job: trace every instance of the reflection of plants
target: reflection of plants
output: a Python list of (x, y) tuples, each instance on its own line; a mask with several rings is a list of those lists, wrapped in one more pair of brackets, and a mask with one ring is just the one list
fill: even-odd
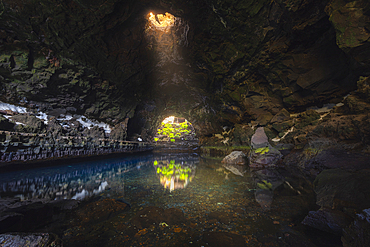
[(272, 189), (272, 185), (269, 181), (268, 183), (267, 180), (265, 180), (261, 181), (264, 183), (257, 183), (257, 186), (261, 189), (267, 190), (271, 190)]
[[(182, 165), (180, 164), (175, 164), (175, 160), (171, 160), (169, 164), (165, 165), (167, 166), (162, 165), (159, 167), (157, 167), (157, 173), (164, 176), (169, 179), (174, 175), (177, 179), (183, 180), (187, 180), (189, 177), (189, 173), (193, 172), (191, 171), (193, 170), (189, 167), (182, 167)], [(156, 166), (158, 165), (158, 161), (154, 161), (154, 165)]]
[(160, 177), (160, 183), (166, 188), (170, 189), (171, 192), (176, 189), (185, 188), (195, 175), (194, 173), (195, 171), (193, 167), (187, 164), (183, 165), (179, 164), (176, 164), (175, 160), (171, 160), (159, 161), (155, 160), (153, 164), (156, 168), (156, 172)]

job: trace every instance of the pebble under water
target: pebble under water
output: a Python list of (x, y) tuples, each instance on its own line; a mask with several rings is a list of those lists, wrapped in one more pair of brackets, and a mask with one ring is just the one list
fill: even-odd
[(54, 233), (63, 241), (63, 246), (341, 246), (340, 238), (305, 227), (300, 223), (310, 210), (315, 210), (315, 195), (312, 189), (312, 183), (297, 172), (278, 169), (251, 170), (246, 166), (224, 166), (219, 158), (201, 157), (195, 154), (147, 154), (140, 156), (129, 156), (82, 163), (72, 163), (60, 166), (5, 173), (0, 174), (0, 198), (17, 197), (23, 200), (52, 199), (50, 200), (73, 199), (82, 201), (78, 207), (54, 216), (55, 220), (47, 222), (34, 231)]

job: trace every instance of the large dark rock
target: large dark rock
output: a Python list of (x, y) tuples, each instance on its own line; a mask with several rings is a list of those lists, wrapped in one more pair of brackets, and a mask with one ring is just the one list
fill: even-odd
[(367, 196), (370, 192), (370, 182), (368, 178), (370, 175), (370, 170), (366, 169), (353, 172), (340, 169), (323, 170), (316, 178), (314, 182), (315, 190), (317, 197), (317, 203), (320, 207), (342, 210), (348, 210), (349, 213), (365, 209), (370, 207), (370, 198)]
[(326, 232), (333, 233), (340, 235), (342, 232), (342, 230), (350, 224), (352, 220), (352, 218), (346, 214), (341, 211), (337, 210), (333, 210), (326, 208), (324, 208), (324, 209), (316, 211), (310, 211), (309, 213), (302, 222), (302, 224), (321, 230)]
[(348, 227), (343, 230), (342, 242), (344, 247), (365, 247), (369, 245), (370, 241), (370, 210), (366, 209), (361, 212), (362, 213), (357, 214), (355, 220)]
[(323, 170), (316, 178), (314, 182), (314, 188), (317, 195), (316, 204), (322, 207), (317, 211), (311, 211), (302, 223), (321, 230), (338, 234), (341, 234), (343, 229), (349, 226), (350, 222), (356, 217), (356, 213), (364, 209), (369, 208), (370, 204), (370, 200), (367, 195), (370, 193), (370, 183), (368, 179), (370, 172), (368, 169), (355, 172), (348, 171), (340, 169)]

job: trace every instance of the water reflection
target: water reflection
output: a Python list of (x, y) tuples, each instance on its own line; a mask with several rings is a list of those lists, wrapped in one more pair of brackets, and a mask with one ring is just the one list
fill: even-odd
[(193, 162), (187, 161), (177, 162), (177, 164), (175, 160), (163, 160), (159, 161), (155, 160), (153, 164), (156, 169), (156, 173), (160, 176), (160, 182), (166, 190), (168, 188), (171, 192), (176, 189), (181, 189), (185, 188), (188, 184), (194, 178), (196, 166), (194, 160)]
[[(195, 175), (196, 163), (200, 161), (198, 157), (191, 158), (180, 156), (167, 155), (158, 157), (151, 155), (138, 157), (109, 159), (107, 160), (81, 163), (70, 165), (46, 168), (41, 168), (20, 172), (16, 172), (0, 174), (0, 198), (9, 197), (18, 197), (22, 200), (35, 199), (75, 199), (79, 200), (99, 194), (107, 189), (112, 187), (124, 197), (125, 187), (126, 180), (139, 174), (145, 174), (145, 177), (156, 176), (160, 176), (160, 183), (171, 191), (180, 188), (185, 188)], [(147, 170), (155, 164), (155, 172), (151, 169)]]
[(274, 190), (278, 187), (284, 183), (284, 178), (277, 170), (270, 168), (269, 169), (257, 170), (253, 170), (251, 171), (251, 175), (254, 180), (256, 187), (255, 194), (255, 198), (258, 203), (259, 203), (263, 210), (269, 210), (273, 201), (274, 194)]
[(83, 199), (90, 196), (99, 194), (106, 189), (113, 183), (121, 183), (123, 190), (124, 174), (133, 170), (140, 169), (142, 166), (149, 165), (153, 160), (152, 156), (143, 156), (139, 158), (135, 157), (122, 159), (115, 159), (70, 165), (46, 168), (42, 168), (20, 172), (16, 172), (0, 174), (0, 197), (18, 197), (22, 200), (35, 199), (33, 198), (44, 199)]

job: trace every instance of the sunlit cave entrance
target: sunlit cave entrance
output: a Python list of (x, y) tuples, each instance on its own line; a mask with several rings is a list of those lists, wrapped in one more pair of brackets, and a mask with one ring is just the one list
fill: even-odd
[(158, 146), (185, 146), (190, 147), (198, 144), (198, 139), (196, 136), (195, 130), (192, 124), (184, 118), (172, 116), (169, 116), (163, 120), (156, 130), (156, 134), (153, 139), (154, 143)]

